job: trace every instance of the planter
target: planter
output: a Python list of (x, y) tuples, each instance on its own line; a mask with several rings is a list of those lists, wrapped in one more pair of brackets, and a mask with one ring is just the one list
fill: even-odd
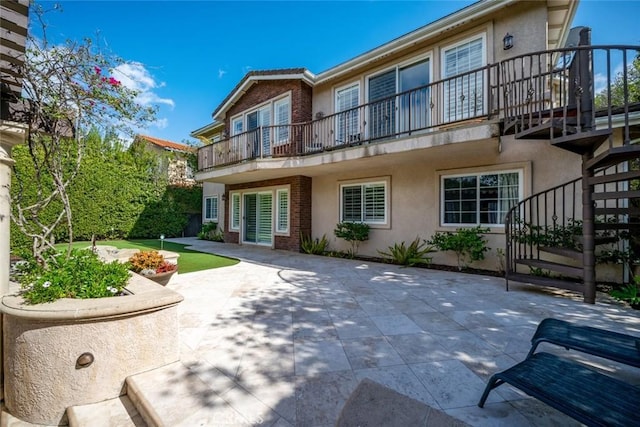
[(107, 298), (89, 299), (62, 299), (48, 304), (26, 305), (20, 296), (11, 295), (2, 298), (3, 332), (5, 410), (15, 417), (34, 424), (65, 424), (67, 420), (65, 411), (70, 406), (94, 403), (124, 395), (124, 381), (129, 376), (160, 367), (179, 360), (179, 338), (177, 305), (183, 300), (182, 296), (134, 273), (126, 289), (130, 295)]
[(171, 278), (177, 271), (177, 269), (172, 271), (161, 273), (156, 273), (158, 274), (143, 276), (163, 286), (166, 286)]

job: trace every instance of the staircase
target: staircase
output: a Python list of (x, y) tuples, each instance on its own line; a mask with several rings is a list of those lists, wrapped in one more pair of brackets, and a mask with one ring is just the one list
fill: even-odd
[[(633, 206), (633, 199), (640, 199), (640, 191), (633, 189), (632, 181), (640, 179), (640, 172), (633, 161), (640, 158), (640, 144), (632, 143), (640, 137), (640, 101), (629, 98), (629, 84), (640, 84), (629, 79), (629, 66), (638, 54), (640, 48), (619, 46), (603, 47), (590, 46), (590, 30), (585, 28), (580, 31), (580, 44), (576, 47), (542, 52), (506, 60), (501, 63), (504, 103), (504, 120), (503, 135), (512, 135), (517, 140), (548, 140), (551, 145), (574, 153), (582, 157), (582, 177), (528, 197), (512, 208), (505, 218), (507, 291), (510, 280), (582, 292), (585, 302), (594, 304), (596, 293), (596, 252), (605, 249), (618, 254), (628, 252), (629, 237), (640, 232), (640, 209)], [(608, 68), (599, 74), (607, 76), (607, 85), (596, 103), (594, 70), (600, 67)], [(629, 283), (630, 277), (628, 269), (623, 269), (621, 281)], [(621, 75), (613, 72), (619, 59), (623, 68)]]

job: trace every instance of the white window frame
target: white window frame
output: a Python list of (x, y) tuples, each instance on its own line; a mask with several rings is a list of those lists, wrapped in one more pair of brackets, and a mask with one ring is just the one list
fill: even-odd
[[(482, 39), (482, 63), (479, 68), (486, 66), (488, 62), (487, 33), (485, 32), (481, 32), (472, 35), (456, 42), (443, 46), (440, 50), (441, 73), (440, 78), (442, 80), (453, 76), (446, 77), (446, 52), (450, 50), (479, 39)], [(444, 124), (460, 120), (464, 120), (471, 117), (465, 117), (464, 111), (461, 111), (459, 118), (457, 111), (453, 114), (454, 118), (452, 121), (448, 116), (448, 96), (443, 94), (441, 118)], [(488, 92), (487, 81), (483, 81), (482, 108), (484, 112), (487, 112), (488, 104), (487, 105), (488, 100), (486, 94)], [(442, 90), (446, 92), (444, 85)]]
[[(212, 195), (210, 196), (205, 196), (204, 199), (204, 213), (205, 211), (204, 220), (207, 222), (217, 222), (219, 218), (219, 199), (218, 195)], [(207, 201), (209, 200), (215, 200), (215, 217), (213, 216), (208, 216), (209, 213), (207, 209)]]
[[(277, 127), (275, 128), (274, 143), (273, 141), (274, 146), (285, 144), (290, 141), (290, 133), (291, 131), (289, 127), (292, 121), (292, 112), (291, 97), (288, 93), (286, 96), (273, 100), (272, 105), (272, 124)], [(288, 122), (285, 124), (276, 123), (278, 119), (277, 114), (277, 110), (278, 106), (285, 102), (287, 103), (288, 111)], [(277, 126), (286, 126), (285, 130)]]
[[(380, 227), (384, 228), (389, 226), (390, 222), (390, 205), (389, 207), (390, 199), (390, 180), (387, 178), (378, 179), (353, 181), (340, 183), (339, 188), (339, 222), (352, 222), (350, 221), (345, 221), (343, 216), (344, 212), (343, 206), (344, 202), (343, 195), (343, 189), (346, 187), (361, 187), (364, 191), (364, 187), (383, 184), (384, 190), (384, 221), (368, 221), (364, 220), (364, 200), (363, 200), (362, 207), (363, 211), (361, 212), (363, 220), (359, 222), (365, 223), (373, 227)], [(363, 198), (365, 193), (361, 192)]]
[[(290, 225), (290, 204), (291, 204), (289, 188), (280, 188), (275, 191), (275, 222), (276, 222), (275, 233), (280, 234), (288, 234)], [(285, 215), (286, 219), (286, 226), (282, 228), (281, 217), (281, 205), (280, 200), (281, 194), (287, 194), (287, 202)]]
[(356, 81), (349, 84), (338, 87), (334, 89), (334, 112), (336, 113), (335, 124), (336, 131), (335, 134), (337, 140), (343, 139), (340, 142), (336, 141), (336, 143), (344, 144), (348, 144), (359, 141), (365, 137), (361, 133), (360, 124), (361, 120), (360, 116), (361, 112), (360, 110), (356, 110), (355, 130), (351, 129), (351, 125), (347, 125), (346, 134), (340, 137), (340, 113), (348, 110), (339, 110), (339, 105), (338, 98), (341, 92), (357, 89), (357, 105), (348, 109), (356, 108), (361, 105), (362, 96), (360, 81)]
[[(232, 117), (231, 124), (231, 136), (234, 136), (243, 133), (245, 128), (245, 124), (244, 115), (240, 115), (233, 118)], [(240, 128), (238, 132), (237, 126), (238, 123)]]
[[(240, 231), (242, 223), (242, 200), (240, 192), (233, 192), (229, 194), (229, 230)], [(236, 226), (234, 223), (236, 212), (236, 208), (237, 210), (238, 223)], [(238, 198), (237, 207), (234, 202), (234, 198)]]
[[(504, 223), (482, 223), (479, 221), (480, 217), (480, 204), (479, 177), (486, 175), (490, 175), (514, 173), (518, 173), (518, 202), (522, 201), (524, 197), (524, 178), (525, 172), (523, 168), (518, 168), (514, 169), (478, 170), (449, 174), (441, 174), (440, 177), (440, 225), (444, 227), (472, 227), (479, 226), (492, 228), (494, 227), (504, 229)], [(476, 203), (476, 223), (447, 223), (444, 221), (445, 217), (445, 188), (444, 181), (448, 178), (468, 177), (471, 176), (478, 177)]]

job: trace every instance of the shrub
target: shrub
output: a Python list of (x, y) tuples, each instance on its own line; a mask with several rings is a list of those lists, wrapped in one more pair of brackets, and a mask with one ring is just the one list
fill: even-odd
[(220, 242), (224, 242), (224, 235), (222, 231), (218, 229), (218, 222), (209, 222), (202, 225), (201, 231), (198, 233), (197, 237), (202, 240), (206, 240)]
[(457, 263), (459, 271), (465, 268), (474, 261), (484, 260), (484, 253), (490, 249), (487, 245), (487, 241), (482, 234), (488, 232), (489, 228), (483, 228), (479, 226), (472, 228), (458, 228), (455, 233), (449, 232), (436, 232), (427, 243), (434, 245), (440, 250), (445, 251), (454, 251), (457, 256)]
[(368, 240), (370, 227), (367, 223), (344, 222), (342, 223), (338, 223), (334, 232), (335, 236), (343, 239), (350, 243), (351, 247), (349, 251), (349, 255), (352, 259), (357, 253), (360, 242)]
[(24, 291), (21, 296), (30, 304), (36, 304), (54, 301), (61, 298), (80, 298), (78, 299), (109, 297), (121, 294), (130, 276), (127, 265), (116, 262), (106, 263), (100, 260), (96, 254), (89, 250), (72, 250), (70, 257), (54, 256), (45, 268), (31, 262), (23, 267), (23, 273), (19, 279)]
[(325, 253), (328, 249), (329, 241), (324, 233), (321, 239), (317, 238), (314, 239), (309, 236), (305, 236), (301, 234), (300, 236), (301, 240), (301, 248), (302, 252), (309, 254), (321, 255)]
[(625, 286), (620, 289), (613, 290), (609, 293), (615, 299), (628, 302), (632, 307), (636, 308), (640, 307), (640, 276), (634, 276), (634, 283), (629, 284)]
[(162, 273), (173, 271), (177, 269), (177, 265), (165, 261), (163, 256), (157, 251), (152, 250), (148, 251), (141, 251), (133, 255), (129, 260), (130, 267), (135, 272), (147, 276)]
[(397, 243), (392, 246), (388, 246), (388, 252), (380, 251), (377, 252), (386, 259), (391, 261), (394, 263), (407, 266), (413, 266), (417, 264), (430, 264), (433, 258), (426, 256), (429, 254), (435, 252), (435, 250), (432, 246), (428, 246), (425, 240), (421, 242), (418, 236), (414, 241), (407, 246), (406, 246), (404, 241), (398, 245)]

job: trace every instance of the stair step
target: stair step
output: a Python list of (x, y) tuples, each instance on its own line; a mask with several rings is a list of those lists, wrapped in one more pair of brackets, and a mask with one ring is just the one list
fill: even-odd
[(611, 148), (590, 160), (585, 163), (585, 168), (593, 170), (617, 164), (629, 160), (640, 157), (640, 144), (633, 144), (620, 147), (615, 147)]
[(588, 184), (593, 185), (606, 183), (626, 181), (640, 178), (640, 170), (631, 171), (606, 175), (601, 175), (588, 178)]
[[(594, 240), (595, 246), (607, 244), (615, 243), (619, 241), (619, 237), (609, 236), (596, 236)], [(584, 240), (583, 236), (576, 236), (574, 239), (582, 245), (584, 246)]]
[(514, 261), (518, 264), (527, 265), (531, 267), (547, 270), (553, 271), (562, 274), (571, 276), (582, 277), (583, 273), (583, 269), (580, 267), (571, 266), (564, 264), (557, 263), (549, 261), (536, 259), (517, 259)]
[(611, 131), (607, 129), (598, 130), (583, 132), (579, 132), (551, 139), (552, 145), (581, 155), (588, 152), (592, 152), (599, 147), (602, 143), (608, 139), (611, 134)]
[[(160, 368), (131, 376), (126, 379), (128, 395), (145, 421), (150, 426), (180, 426), (189, 427), (199, 425), (251, 425), (249, 417), (263, 419), (268, 426), (275, 413), (236, 384), (228, 377), (212, 366), (205, 366), (202, 375), (206, 376), (207, 383), (201, 379), (198, 372), (193, 371), (180, 362), (177, 362)], [(248, 408), (242, 404), (251, 406), (252, 413), (248, 413)]]
[(578, 261), (582, 261), (583, 257), (583, 253), (575, 249), (560, 247), (546, 247), (542, 246), (537, 248), (538, 250), (544, 252), (562, 256), (573, 259)]
[(640, 230), (640, 223), (634, 222), (630, 223), (598, 223), (594, 224), (595, 230)]
[(561, 279), (530, 275), (521, 273), (508, 273), (508, 281), (515, 281), (527, 284), (531, 284), (552, 287), (579, 292), (583, 292), (584, 288), (583, 284), (579, 282), (566, 281)]
[(595, 215), (627, 215), (636, 216), (640, 215), (640, 208), (634, 207), (619, 208), (609, 207), (603, 208), (595, 208)]
[(129, 398), (125, 395), (118, 398), (112, 399), (97, 403), (85, 405), (73, 406), (66, 409), (70, 427), (146, 427), (147, 425)]
[(602, 200), (617, 199), (636, 198), (640, 198), (640, 190), (636, 190), (634, 191), (621, 191), (599, 192), (593, 193), (592, 198), (594, 200)]
[[(536, 124), (515, 134), (515, 139), (548, 139), (563, 137), (563, 120), (559, 119), (544, 119), (544, 123)], [(575, 128), (567, 125), (565, 131), (570, 134), (575, 132)]]

